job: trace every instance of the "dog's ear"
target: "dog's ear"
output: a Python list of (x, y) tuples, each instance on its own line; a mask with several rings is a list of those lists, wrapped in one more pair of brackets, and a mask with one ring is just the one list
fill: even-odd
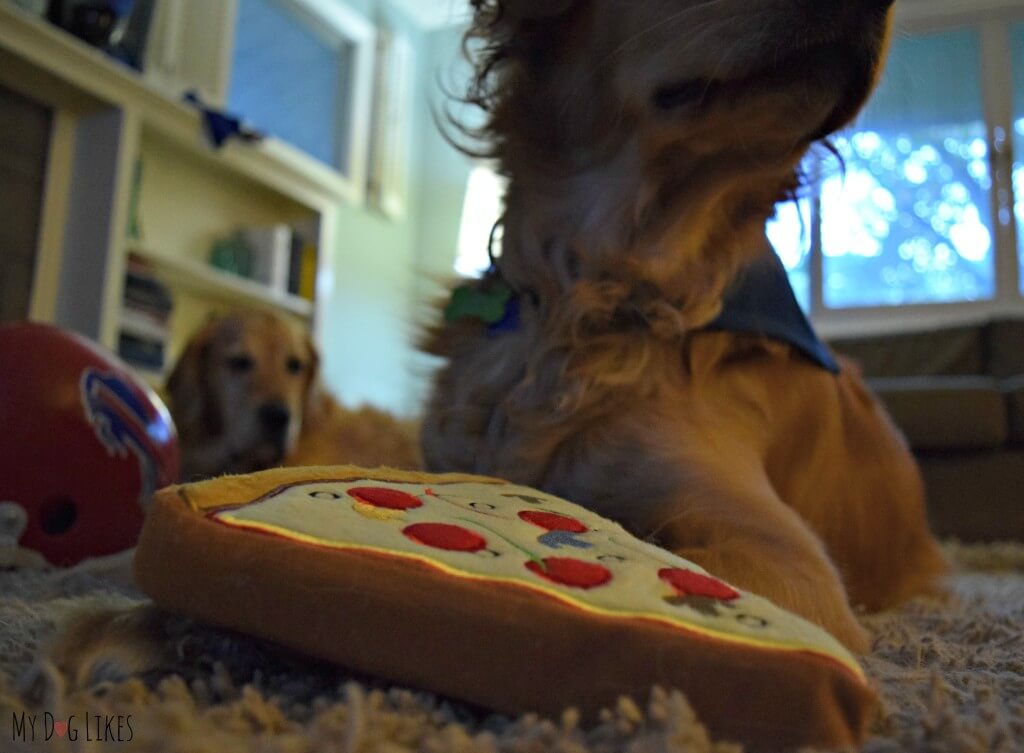
[(307, 354), (308, 368), (306, 378), (305, 397), (303, 405), (303, 427), (315, 426), (324, 414), (327, 408), (328, 398), (321, 381), (321, 362), (318, 350), (309, 334), (303, 334), (303, 341)]
[(215, 328), (213, 324), (208, 324), (192, 338), (179, 358), (166, 383), (166, 391), (170, 402), (172, 417), (181, 436), (189, 436), (201, 432), (208, 436), (216, 436), (222, 432), (221, 418), (216, 405), (216, 397), (212, 394), (209, 373), (210, 352)]

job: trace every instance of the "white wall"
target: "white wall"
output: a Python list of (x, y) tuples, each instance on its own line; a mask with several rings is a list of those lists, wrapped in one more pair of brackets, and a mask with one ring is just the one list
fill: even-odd
[(342, 207), (334, 263), (334, 291), (327, 307), (323, 341), (325, 383), (347, 404), (369, 403), (407, 416), (419, 413), (430, 370), (415, 348), (426, 315), (420, 303), (428, 293), (428, 279), (449, 275), (452, 268), (469, 163), (442, 139), (431, 113), (444, 100), (438, 76), (448, 77), (459, 54), (460, 33), (455, 27), (439, 31), (423, 31), (386, 0), (349, 0), (352, 6), (372, 20), (384, 20), (408, 32), (413, 43), (413, 104), (409, 151), (411, 159), (406, 215), (394, 221), (365, 208)]

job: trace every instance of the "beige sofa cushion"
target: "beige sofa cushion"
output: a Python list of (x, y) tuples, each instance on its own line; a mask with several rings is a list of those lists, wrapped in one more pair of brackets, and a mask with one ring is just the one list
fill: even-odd
[(1002, 541), (1011, 540), (1024, 541), (1024, 501), (1020, 491), (1024, 478), (1024, 452), (1017, 450), (985, 451), (979, 452), (947, 452), (925, 453), (919, 456), (927, 491), (929, 517), (934, 531), (940, 537), (954, 537), (966, 542)]
[(985, 336), (981, 326), (969, 326), (914, 333), (834, 340), (831, 345), (837, 352), (850, 357), (859, 363), (866, 376), (880, 378), (910, 376), (953, 375), (979, 375), (985, 373)]
[(872, 379), (871, 384), (915, 449), (978, 449), (999, 447), (1006, 443), (1010, 435), (1007, 399), (996, 380), (987, 377), (951, 376), (947, 377), (907, 377), (892, 379)]
[(998, 378), (1007, 378), (1019, 375), (1024, 375), (1024, 320), (1008, 319), (993, 322), (987, 326), (988, 366), (987, 373)]
[(1024, 445), (1024, 375), (1020, 375), (1003, 381), (999, 384), (1006, 398), (1008, 412), (1009, 434), (1010, 441), (1016, 445)]

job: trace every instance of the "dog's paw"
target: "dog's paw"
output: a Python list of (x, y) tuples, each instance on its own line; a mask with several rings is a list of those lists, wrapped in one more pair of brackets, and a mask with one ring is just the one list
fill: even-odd
[(115, 683), (153, 670), (172, 662), (175, 648), (169, 637), (169, 624), (178, 618), (147, 604), (139, 606), (92, 608), (73, 615), (58, 629), (58, 633), (23, 680), (25, 688), (34, 688), (36, 693), (50, 691), (71, 692), (90, 689), (105, 683)]

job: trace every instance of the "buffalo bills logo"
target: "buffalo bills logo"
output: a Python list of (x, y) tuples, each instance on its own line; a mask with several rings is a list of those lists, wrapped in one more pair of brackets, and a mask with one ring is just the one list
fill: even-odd
[(123, 377), (113, 372), (103, 372), (90, 368), (83, 372), (80, 382), (81, 395), (87, 419), (94, 429), (97, 437), (111, 456), (124, 458), (131, 454), (135, 456), (139, 464), (142, 487), (140, 491), (140, 504), (145, 504), (157, 487), (158, 469), (156, 459), (159, 455), (158, 445), (168, 440), (170, 430), (166, 418)]

